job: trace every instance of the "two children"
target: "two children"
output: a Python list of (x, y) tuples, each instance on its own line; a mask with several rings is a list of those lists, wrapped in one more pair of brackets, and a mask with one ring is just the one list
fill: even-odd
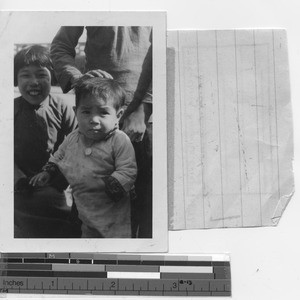
[[(118, 129), (118, 123), (123, 113), (123, 107), (125, 99), (125, 92), (113, 79), (91, 78), (77, 83), (75, 92), (76, 96), (76, 104), (75, 111), (78, 122), (78, 129), (69, 134), (54, 153), (53, 149), (48, 149), (48, 157), (44, 152), (43, 160), (37, 164), (32, 156), (32, 160), (22, 158), (14, 160), (36, 167), (32, 173), (28, 172), (29, 184), (35, 190), (42, 190), (50, 186), (60, 172), (65, 176), (71, 187), (82, 225), (81, 227), (82, 237), (89, 238), (131, 238), (130, 192), (135, 182), (137, 170), (134, 151), (133, 147), (127, 135)], [(17, 82), (22, 96), (32, 109), (36, 111), (42, 107), (49, 107), (47, 100), (49, 96), (51, 76), (49, 68), (34, 60), (18, 70)], [(39, 122), (44, 125), (44, 130), (34, 131), (34, 121), (28, 122), (28, 134), (34, 135), (37, 141), (48, 135), (47, 146), (51, 145), (53, 129), (51, 125), (56, 123), (47, 115), (44, 121)], [(52, 114), (56, 119), (62, 118), (55, 137), (62, 135), (67, 124), (66, 114), (55, 111), (50, 104)], [(43, 205), (44, 199), (35, 199), (31, 208), (38, 206), (50, 209), (51, 205)], [(15, 212), (19, 208), (15, 196)], [(26, 84), (27, 77), (34, 78)], [(36, 169), (44, 169), (36, 175)], [(36, 148), (36, 155), (42, 149)], [(36, 117), (37, 113), (32, 113), (32, 118)], [(50, 159), (47, 164), (46, 161), (51, 153)], [(49, 218), (46, 213), (43, 218)], [(64, 203), (60, 200), (60, 204)]]
[(133, 147), (127, 135), (118, 129), (118, 123), (123, 113), (123, 108), (125, 97), (125, 93), (118, 83), (110, 79), (104, 79), (95, 77), (85, 80), (77, 84), (75, 91), (76, 97), (76, 115), (78, 122), (78, 128), (67, 137), (51, 158), (41, 173), (32, 178), (30, 183), (34, 186), (42, 186), (48, 183), (55, 174), (58, 168), (65, 176), (70, 184), (82, 224), (82, 238), (131, 238), (130, 201), (130, 192), (135, 182), (137, 170), (134, 151)]
[(66, 136), (76, 128), (77, 124), (71, 103), (65, 102), (60, 98), (50, 94), (53, 69), (48, 50), (41, 46), (36, 45), (23, 49), (17, 53), (14, 59), (14, 83), (19, 89), (21, 96), (14, 100), (14, 169), (15, 173), (14, 180), (15, 185), (14, 206), (15, 238), (65, 237), (70, 235), (68, 221), (70, 210), (66, 203), (63, 191), (62, 177), (51, 185), (33, 188), (29, 184), (30, 179), (40, 171), (42, 167), (48, 160), (51, 154), (55, 152)]

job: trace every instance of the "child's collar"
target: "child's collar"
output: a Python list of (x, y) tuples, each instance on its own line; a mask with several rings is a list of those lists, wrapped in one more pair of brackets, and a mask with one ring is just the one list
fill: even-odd
[(43, 107), (49, 103), (50, 95), (48, 95), (40, 104), (34, 105), (28, 102), (27, 100), (22, 97), (23, 101), (24, 99), (25, 104), (34, 109), (34, 110), (38, 110), (39, 108)]
[(109, 132), (108, 132), (104, 138), (104, 140), (108, 140), (113, 134), (114, 136), (114, 134), (118, 128), (118, 126), (116, 126), (116, 127)]

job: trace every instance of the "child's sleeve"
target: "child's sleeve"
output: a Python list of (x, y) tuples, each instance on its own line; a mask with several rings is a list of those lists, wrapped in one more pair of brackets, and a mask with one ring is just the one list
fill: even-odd
[(56, 152), (52, 155), (50, 157), (47, 163), (43, 166), (42, 170), (45, 171), (50, 175), (51, 185), (59, 191), (62, 192), (66, 189), (69, 184), (67, 180), (59, 168), (59, 162), (63, 159), (65, 155), (65, 151), (66, 147), (69, 142), (69, 136), (67, 136), (63, 142), (59, 147)]
[(126, 193), (130, 191), (134, 184), (136, 179), (137, 173), (137, 168), (134, 149), (130, 140), (126, 134), (122, 133), (114, 138), (114, 149), (115, 167), (115, 171), (109, 176), (104, 178), (105, 186), (105, 191), (113, 200), (117, 201), (121, 199)]
[(50, 157), (48, 161), (48, 163), (57, 165), (64, 157), (66, 148), (70, 140), (70, 135), (68, 135), (64, 140), (60, 146), (58, 148), (56, 152), (52, 155)]
[(59, 147), (56, 152), (52, 155), (50, 157), (47, 163), (43, 166), (42, 170), (48, 172), (50, 175), (52, 180), (59, 172), (59, 168), (58, 165), (59, 161), (63, 159), (67, 143), (68, 143), (68, 137), (66, 137), (62, 144)]
[(78, 68), (75, 63), (75, 59), (76, 53), (75, 49), (78, 43), (78, 41), (83, 32), (84, 27), (80, 26), (62, 26), (52, 41), (50, 54), (53, 62), (55, 74), (58, 81), (64, 93), (67, 93), (72, 87), (72, 80), (80, 78), (82, 74)]

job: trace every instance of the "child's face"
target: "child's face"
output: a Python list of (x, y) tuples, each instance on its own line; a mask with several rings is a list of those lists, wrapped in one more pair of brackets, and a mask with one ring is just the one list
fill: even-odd
[(76, 114), (78, 122), (79, 131), (87, 138), (94, 141), (99, 141), (105, 138), (108, 133), (115, 128), (119, 120), (123, 113), (123, 110), (121, 109), (117, 112), (113, 105), (113, 101), (108, 99), (106, 102), (102, 99), (91, 95), (88, 95), (81, 98), (79, 102), (79, 105), (76, 110)]
[(33, 105), (38, 105), (47, 98), (50, 92), (51, 84), (51, 74), (49, 70), (45, 67), (41, 67), (34, 65), (29, 65), (20, 69), (17, 76), (18, 80), (18, 87), (21, 94), (24, 99), (28, 102)]

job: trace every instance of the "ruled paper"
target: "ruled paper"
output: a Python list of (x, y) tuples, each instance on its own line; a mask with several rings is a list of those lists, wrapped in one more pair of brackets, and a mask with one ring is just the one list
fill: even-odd
[(292, 167), (293, 149), (293, 135), (287, 47), (287, 39), (285, 30), (247, 30), (169, 31), (167, 40), (168, 114), (169, 230), (230, 227), (268, 226), (277, 225), (282, 214), (292, 196), (294, 189), (294, 183)]

